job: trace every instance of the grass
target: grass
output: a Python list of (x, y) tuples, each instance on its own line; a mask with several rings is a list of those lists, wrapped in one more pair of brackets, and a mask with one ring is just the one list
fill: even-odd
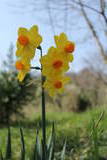
[[(56, 145), (55, 149), (57, 153), (58, 154), (61, 150), (63, 146), (65, 139), (67, 139), (67, 146), (66, 151), (67, 159), (70, 160), (88, 160), (86, 155), (91, 156), (92, 153), (89, 152), (93, 151), (94, 141), (93, 137), (91, 136), (92, 128), (92, 122), (93, 118), (96, 124), (102, 112), (104, 109), (104, 115), (97, 128), (97, 132), (98, 134), (97, 138), (97, 142), (100, 147), (99, 148), (99, 152), (101, 157), (105, 157), (107, 156), (106, 152), (107, 148), (107, 114), (106, 107), (98, 107), (100, 108), (95, 108), (82, 113), (64, 112), (47, 112), (47, 137), (49, 137), (53, 121), (55, 122), (56, 140)], [(29, 156), (34, 144), (35, 140), (36, 133), (36, 129), (38, 126), (41, 130), (41, 122), (40, 115), (39, 111), (38, 113), (33, 112), (30, 116), (30, 114), (23, 120), (19, 120), (19, 122), (14, 122), (16, 123), (11, 124), (12, 142), (12, 150), (14, 157), (13, 159), (15, 160), (19, 158), (20, 147), (21, 145), (20, 139), (19, 126), (23, 128), (26, 147), (27, 158)], [(2, 148), (2, 152), (5, 153), (6, 140), (7, 132), (7, 128), (3, 126), (0, 130), (0, 148)], [(40, 138), (41, 136), (41, 131), (40, 132)]]

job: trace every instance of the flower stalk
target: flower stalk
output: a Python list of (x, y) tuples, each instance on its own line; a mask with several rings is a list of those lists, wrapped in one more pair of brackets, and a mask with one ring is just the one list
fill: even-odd
[(32, 69), (41, 70), (41, 68), (37, 66), (38, 67), (29, 67)]
[[(42, 92), (42, 139), (43, 137), (42, 142), (43, 152), (42, 156), (42, 160), (46, 160), (46, 114), (45, 99), (45, 93), (43, 85), (45, 81), (45, 78), (42, 74), (42, 63), (41, 65), (41, 78)], [(42, 48), (40, 47), (37, 48), (39, 49), (41, 53), (41, 58), (43, 56), (42, 53)]]

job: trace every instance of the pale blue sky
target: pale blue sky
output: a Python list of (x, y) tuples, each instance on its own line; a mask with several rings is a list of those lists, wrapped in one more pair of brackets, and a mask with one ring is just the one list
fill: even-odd
[[(25, 27), (30, 28), (32, 25), (37, 24), (39, 27), (40, 34), (43, 36), (43, 44), (42, 42), (43, 51), (46, 52), (48, 48), (52, 45), (54, 45), (53, 37), (53, 33), (52, 32), (48, 15), (48, 12), (41, 10), (37, 12), (31, 12), (32, 8), (27, 8), (26, 5), (22, 5), (20, 6), (21, 3), (20, 0), (0, 0), (0, 51), (1, 57), (0, 64), (6, 57), (6, 55), (8, 51), (9, 46), (12, 41), (14, 45), (15, 45), (17, 37), (17, 29), (20, 27)], [(79, 28), (79, 29), (75, 26), (71, 27), (71, 31), (68, 31), (69, 39), (74, 41), (76, 42), (75, 59), (72, 65), (72, 71), (76, 71), (80, 69), (82, 67), (83, 63), (82, 58), (88, 54), (91, 46), (91, 52), (93, 49), (93, 53), (96, 50), (95, 45), (91, 39), (92, 38), (90, 34), (90, 39), (86, 39), (83, 46), (82, 41), (84, 34), (88, 35), (88, 31), (84, 22), (84, 20), (79, 18), (78, 20), (78, 24), (81, 24), (83, 21), (84, 26)], [(63, 32), (65, 30), (62, 28), (60, 29), (58, 29), (57, 33)], [(17, 6), (18, 3), (19, 9)], [(44, 2), (46, 1), (44, 0), (43, 0)], [(86, 42), (86, 46), (85, 44)]]

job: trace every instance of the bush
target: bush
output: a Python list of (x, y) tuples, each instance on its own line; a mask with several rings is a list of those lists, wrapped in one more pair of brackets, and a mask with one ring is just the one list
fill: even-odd
[(30, 79), (30, 75), (27, 76), (25, 80), (24, 84), (17, 81), (17, 73), (14, 71), (2, 71), (0, 74), (0, 123), (6, 123), (8, 124), (11, 119), (12, 115), (15, 114), (22, 116), (23, 114), (21, 110), (22, 110), (22, 107), (32, 100), (34, 96), (34, 91), (35, 93), (36, 85), (34, 90), (34, 84), (28, 86), (26, 85), (29, 81)]

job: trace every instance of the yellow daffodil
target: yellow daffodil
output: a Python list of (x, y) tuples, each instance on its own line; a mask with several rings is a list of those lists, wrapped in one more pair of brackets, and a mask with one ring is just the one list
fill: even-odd
[(44, 83), (43, 87), (46, 89), (50, 96), (52, 96), (52, 97), (59, 93), (60, 94), (64, 92), (64, 85), (68, 83), (70, 79), (70, 77), (64, 76), (56, 76), (58, 77), (49, 78), (51, 79), (46, 79), (46, 81)]
[(18, 75), (18, 79), (21, 83), (23, 81), (26, 75), (30, 70), (30, 63), (23, 60), (17, 60), (15, 65), (17, 70), (19, 71)]
[(35, 53), (35, 49), (39, 46), (42, 41), (42, 37), (39, 35), (38, 31), (38, 27), (35, 25), (31, 27), (30, 30), (28, 30), (25, 28), (19, 28), (18, 32), (17, 47), (16, 56), (26, 59), (30, 60), (34, 57)]
[(73, 61), (73, 55), (69, 53), (71, 53), (75, 50), (75, 46), (74, 42), (69, 41), (65, 33), (61, 33), (59, 36), (54, 36), (54, 41), (55, 39), (56, 46), (59, 50), (60, 54), (61, 54), (69, 61)]
[(52, 46), (49, 50), (47, 55), (43, 56), (40, 60), (40, 61), (42, 65), (43, 71), (42, 69), (42, 74), (49, 77), (58, 75), (68, 70), (69, 69), (69, 65), (68, 63), (62, 55), (60, 54), (59, 53), (57, 49), (53, 47)]

